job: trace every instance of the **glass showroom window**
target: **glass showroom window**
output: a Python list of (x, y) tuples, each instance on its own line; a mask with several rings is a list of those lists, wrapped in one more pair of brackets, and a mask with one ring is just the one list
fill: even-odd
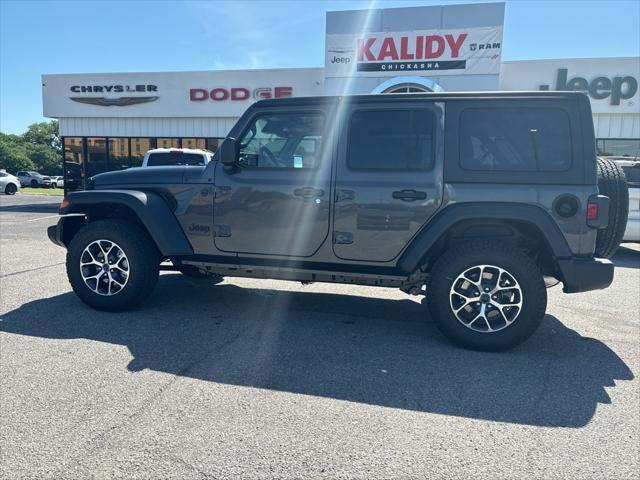
[(87, 166), (86, 175), (90, 177), (108, 170), (107, 158), (106, 139), (103, 138), (87, 137)]
[(178, 148), (179, 146), (179, 142), (178, 138), (157, 138), (157, 144), (156, 148)]
[(634, 158), (640, 158), (640, 139), (597, 139), (597, 150), (599, 155), (606, 156), (620, 156)]
[(218, 148), (221, 139), (215, 138), (207, 138), (206, 141), (206, 149), (212, 152), (215, 152)]
[(205, 149), (205, 139), (203, 138), (182, 138), (181, 140), (181, 144), (182, 148), (197, 149)]
[(84, 163), (83, 142), (83, 137), (63, 137), (64, 153), (64, 163), (65, 189), (70, 190), (77, 190), (82, 188), (83, 170)]
[(118, 170), (128, 168), (130, 165), (129, 150), (129, 138), (108, 138), (109, 152), (109, 166), (111, 170)]
[(144, 138), (136, 137), (130, 139), (130, 158), (131, 166), (134, 167), (141, 166), (142, 164), (145, 153), (152, 148), (152, 138)]

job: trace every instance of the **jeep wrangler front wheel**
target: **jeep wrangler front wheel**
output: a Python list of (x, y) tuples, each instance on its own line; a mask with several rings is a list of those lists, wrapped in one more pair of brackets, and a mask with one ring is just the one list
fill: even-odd
[(126, 221), (114, 219), (95, 221), (79, 231), (69, 245), (66, 264), (68, 278), (75, 293), (88, 305), (99, 310), (116, 311), (128, 309), (138, 304), (151, 293), (157, 282), (159, 274), (159, 256), (153, 240), (139, 226)]
[(480, 240), (459, 245), (445, 253), (437, 262), (431, 272), (427, 290), (427, 301), (432, 317), (443, 334), (455, 343), (470, 349), (488, 351), (500, 351), (516, 346), (525, 340), (536, 330), (545, 314), (547, 298), (543, 276), (535, 262), (526, 255), (512, 246), (497, 242)]

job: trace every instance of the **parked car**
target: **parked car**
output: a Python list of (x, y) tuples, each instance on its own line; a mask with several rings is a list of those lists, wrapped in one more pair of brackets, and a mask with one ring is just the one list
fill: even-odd
[(13, 195), (19, 191), (21, 186), (19, 179), (15, 176), (8, 173), (4, 170), (0, 170), (0, 191), (7, 195)]
[(52, 176), (50, 177), (51, 181), (51, 188), (64, 188), (64, 177), (62, 176)]
[[(150, 295), (158, 279), (161, 261), (172, 260), (172, 269), (189, 274), (327, 282), (398, 288), (409, 294), (425, 295), (431, 318), (450, 340), (465, 347), (490, 351), (510, 348), (529, 338), (543, 319), (547, 303), (546, 280), (556, 278), (566, 294), (606, 288), (613, 280), (614, 268), (610, 260), (597, 257), (596, 238), (599, 230), (609, 234), (610, 203), (617, 213), (619, 202), (599, 193), (594, 133), (589, 98), (580, 92), (538, 92), (401, 94), (276, 99), (254, 102), (237, 122), (209, 164), (199, 167), (169, 166), (109, 172), (94, 176), (85, 191), (70, 193), (60, 206), (61, 219), (47, 230), (51, 241), (67, 249), (67, 277), (79, 298), (95, 309), (115, 311), (131, 308)], [(607, 176), (609, 182), (621, 181), (619, 177)]]
[(213, 156), (213, 152), (206, 150), (182, 148), (158, 148), (147, 151), (142, 162), (142, 167), (178, 165), (207, 165)]
[(50, 177), (41, 175), (40, 173), (33, 171), (19, 171), (16, 175), (20, 182), (22, 187), (33, 187), (31, 188), (42, 187), (49, 188), (51, 185), (51, 181)]

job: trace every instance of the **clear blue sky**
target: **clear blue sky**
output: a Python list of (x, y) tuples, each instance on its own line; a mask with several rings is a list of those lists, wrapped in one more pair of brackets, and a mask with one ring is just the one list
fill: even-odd
[[(254, 68), (323, 67), (325, 11), (366, 8), (372, 5), (376, 8), (470, 2), (463, 0), (451, 2), (410, 0), (384, 1), (237, 1), (233, 2), (143, 1), (115, 1), (111, 2), (0, 0), (0, 132), (21, 133), (28, 124), (42, 120), (40, 75), (44, 73), (64, 73), (197, 70)], [(506, 1), (503, 60), (619, 56), (640, 56), (640, 1), (515, 1)]]

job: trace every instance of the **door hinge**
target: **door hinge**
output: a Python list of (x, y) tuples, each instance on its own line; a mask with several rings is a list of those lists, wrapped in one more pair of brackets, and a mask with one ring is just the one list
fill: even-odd
[(338, 202), (350, 200), (354, 200), (355, 196), (355, 192), (352, 190), (336, 190), (335, 198), (335, 202)]
[(336, 244), (352, 244), (353, 242), (353, 234), (350, 232), (333, 231), (333, 243)]
[(213, 227), (214, 237), (230, 237), (231, 235), (231, 227), (228, 225), (215, 224)]

